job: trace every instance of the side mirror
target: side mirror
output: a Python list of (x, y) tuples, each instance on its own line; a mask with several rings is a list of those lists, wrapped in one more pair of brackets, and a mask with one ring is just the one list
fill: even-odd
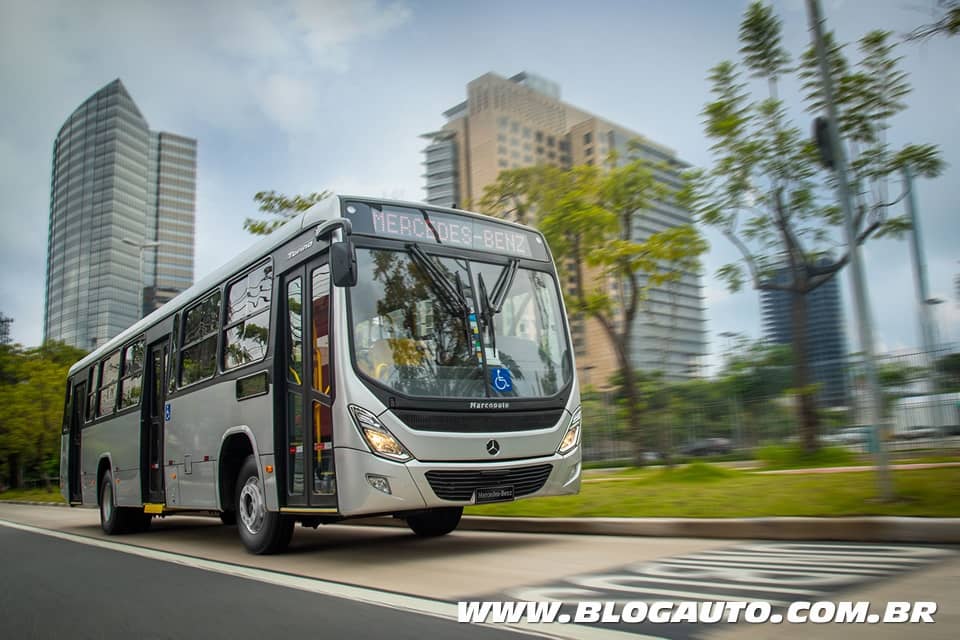
[(329, 252), (329, 261), (333, 284), (338, 287), (354, 287), (357, 283), (357, 268), (356, 251), (351, 238), (348, 234), (342, 241), (331, 244)]

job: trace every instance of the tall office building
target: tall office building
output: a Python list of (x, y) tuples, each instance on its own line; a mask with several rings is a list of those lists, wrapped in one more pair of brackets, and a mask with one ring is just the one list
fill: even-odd
[[(848, 403), (847, 358), (847, 349), (844, 318), (838, 277), (834, 277), (807, 295), (807, 329), (808, 361), (813, 381), (819, 385), (817, 400), (819, 406), (844, 406)], [(762, 290), (761, 303), (765, 339), (776, 344), (792, 345), (794, 333), (791, 292)], [(770, 278), (776, 282), (787, 284), (790, 280), (789, 268), (775, 269)]]
[(99, 90), (76, 109), (65, 122), (54, 140), (45, 297), (44, 340), (59, 340), (84, 349), (96, 348), (193, 283), (196, 164), (196, 140), (172, 134), (152, 131), (119, 78)]
[(10, 331), (10, 327), (13, 323), (13, 319), (6, 316), (0, 311), (0, 345), (5, 345), (11, 343)]
[[(441, 129), (422, 135), (428, 140), (424, 159), (427, 202), (443, 206), (465, 207), (481, 199), (485, 187), (495, 181), (501, 170), (543, 164), (567, 167), (604, 162), (610, 150), (616, 150), (624, 162), (629, 154), (639, 155), (660, 164), (655, 176), (664, 183), (680, 187), (680, 172), (688, 166), (671, 150), (627, 128), (561, 101), (559, 84), (526, 72), (507, 78), (489, 72), (467, 84), (467, 99), (444, 112), (446, 122)], [(652, 289), (645, 307), (635, 320), (632, 350), (635, 369), (662, 372), (669, 381), (697, 376), (701, 357), (706, 354), (706, 332), (699, 274), (687, 273), (677, 283)], [(602, 387), (617, 368), (615, 354), (598, 322), (592, 319), (572, 318), (571, 326), (581, 379)], [(637, 212), (634, 238), (640, 242), (656, 232), (692, 221), (691, 213), (668, 202), (652, 202), (647, 211)], [(613, 280), (605, 283), (615, 295), (621, 284)], [(566, 276), (573, 265), (558, 265)], [(627, 148), (632, 140), (636, 149)]]

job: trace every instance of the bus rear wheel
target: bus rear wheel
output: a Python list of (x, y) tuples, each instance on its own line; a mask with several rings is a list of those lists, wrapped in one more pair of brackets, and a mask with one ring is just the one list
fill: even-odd
[(406, 518), (408, 526), (417, 535), (423, 537), (435, 537), (445, 535), (456, 529), (460, 521), (463, 511), (462, 507), (432, 509), (420, 514), (412, 515)]
[(239, 534), (244, 545), (252, 553), (260, 555), (279, 553), (286, 549), (292, 537), (294, 522), (291, 518), (267, 510), (263, 485), (260, 479), (256, 458), (251, 454), (245, 461), (238, 475), (237, 484), (235, 511), (237, 515)]

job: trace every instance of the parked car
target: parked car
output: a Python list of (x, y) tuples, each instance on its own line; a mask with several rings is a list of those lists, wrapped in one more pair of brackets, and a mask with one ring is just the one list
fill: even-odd
[(725, 438), (714, 437), (695, 441), (679, 449), (680, 455), (697, 456), (716, 455), (729, 453), (733, 450), (729, 439)]
[(897, 439), (912, 440), (928, 438), (934, 438), (939, 436), (939, 430), (930, 426), (913, 426), (894, 435)]
[(836, 435), (836, 442), (843, 444), (855, 444), (869, 441), (871, 435), (872, 427), (866, 426), (859, 426), (857, 427), (850, 427), (840, 430)]

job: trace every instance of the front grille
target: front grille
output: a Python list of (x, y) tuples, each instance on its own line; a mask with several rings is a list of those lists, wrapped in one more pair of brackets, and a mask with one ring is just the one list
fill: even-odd
[(535, 493), (543, 487), (552, 469), (550, 464), (537, 465), (510, 469), (486, 470), (432, 470), (425, 473), (426, 477), (435, 494), (442, 499), (454, 501), (469, 501), (476, 489), (489, 487), (514, 486), (514, 495), (518, 497)]
[(490, 433), (534, 430), (554, 427), (561, 419), (564, 410), (512, 412), (454, 412), (406, 410), (394, 409), (394, 414), (410, 429), (421, 431), (436, 431), (470, 433)]

